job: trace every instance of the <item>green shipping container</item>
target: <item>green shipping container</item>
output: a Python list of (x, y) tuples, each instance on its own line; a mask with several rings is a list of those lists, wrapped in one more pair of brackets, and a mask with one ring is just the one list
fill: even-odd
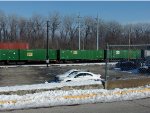
[(28, 50), (20, 50), (20, 60), (46, 60), (46, 50), (44, 49), (32, 49)]
[(0, 60), (10, 60), (8, 61), (13, 60), (19, 60), (19, 50), (9, 50), (1, 49), (0, 52)]
[(129, 53), (129, 58), (133, 59), (137, 59), (141, 58), (141, 50), (131, 50), (127, 53)]
[(112, 59), (128, 59), (128, 58), (132, 59), (136, 59), (141, 58), (141, 51), (139, 50), (109, 50), (109, 58)]
[(51, 50), (50, 48), (49, 53), (49, 60), (57, 60), (57, 50)]
[(104, 58), (104, 51), (102, 50), (97, 50), (99, 51), (95, 50), (60, 50), (59, 53), (59, 59), (62, 60), (75, 60), (73, 59), (80, 60), (99, 60)]

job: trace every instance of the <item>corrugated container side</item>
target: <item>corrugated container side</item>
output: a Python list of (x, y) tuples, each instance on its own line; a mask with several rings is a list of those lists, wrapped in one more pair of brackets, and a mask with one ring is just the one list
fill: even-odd
[(3, 60), (19, 60), (19, 50), (0, 50), (0, 59)]
[(34, 60), (32, 61), (39, 60), (46, 60), (46, 50), (44, 49), (31, 49), (29, 50), (20, 50), (20, 60)]
[(113, 59), (129, 59), (127, 58), (134, 59), (141, 58), (141, 50), (110, 50), (110, 58)]
[(141, 57), (141, 50), (130, 50), (129, 53), (129, 58), (134, 59), (142, 58)]
[(104, 58), (104, 51), (102, 50), (97, 50), (99, 51), (95, 50), (60, 50), (60, 59), (71, 60), (75, 59), (80, 60), (99, 60)]
[(49, 53), (49, 60), (57, 60), (57, 50), (51, 50), (50, 48)]

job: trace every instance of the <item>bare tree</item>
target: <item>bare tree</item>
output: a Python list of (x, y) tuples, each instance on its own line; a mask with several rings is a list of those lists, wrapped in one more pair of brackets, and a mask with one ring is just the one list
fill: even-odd
[(122, 27), (118, 22), (112, 21), (113, 22), (108, 22), (107, 25), (107, 32), (105, 40), (106, 41), (105, 44), (107, 43), (112, 44), (121, 44), (120, 40), (121, 40)]
[[(93, 34), (97, 33), (96, 32), (96, 28), (95, 24), (96, 24), (95, 20), (91, 17), (87, 17), (89, 16), (85, 17), (84, 16), (84, 21), (83, 32), (82, 32), (84, 36), (83, 40), (84, 38), (84, 43), (83, 44), (85, 49), (91, 48), (88, 46), (94, 45), (93, 42)], [(89, 42), (90, 40), (90, 44)]]
[[(32, 17), (28, 18), (21, 17), (14, 14), (12, 15), (7, 15), (2, 11), (0, 11), (0, 41), (25, 41), (29, 43), (30, 44), (30, 48), (45, 48), (46, 46), (45, 41), (46, 43), (46, 21), (49, 20), (49, 26), (50, 30), (51, 40), (49, 40), (49, 47), (53, 49), (78, 49), (78, 44), (79, 40), (78, 39), (79, 35), (78, 30), (78, 23), (77, 16), (71, 15), (66, 15), (62, 17), (58, 12), (55, 12), (51, 14), (47, 17), (43, 17), (42, 15), (33, 15)], [(128, 44), (130, 39), (131, 44), (149, 44), (150, 42), (150, 23), (143, 23), (131, 24), (121, 25), (120, 23), (113, 21), (107, 22), (101, 19), (100, 18), (99, 25), (99, 47), (100, 49), (104, 49), (106, 45), (106, 43), (113, 44)], [(84, 49), (96, 49), (96, 44), (97, 24), (96, 19), (90, 16), (85, 16), (87, 17), (81, 18), (80, 22), (81, 26), (80, 25), (81, 35), (81, 48)]]
[(150, 43), (150, 39), (149, 41), (150, 35), (150, 24), (146, 23), (140, 23), (133, 25), (133, 34), (132, 39), (135, 44), (145, 44)]
[(19, 36), (20, 41), (27, 41), (28, 40), (27, 37), (27, 28), (28, 30), (27, 25), (27, 19), (26, 19), (22, 17), (21, 17), (18, 22)]
[(26, 26), (24, 26), (26, 29), (27, 35), (26, 33), (26, 38), (30, 40), (30, 42), (29, 42), (32, 48), (44, 48), (45, 44), (44, 46), (45, 39), (44, 41), (46, 32), (45, 29), (45, 25), (44, 21), (45, 22), (41, 15), (33, 15), (28, 21), (27, 19), (25, 24), (24, 25)]
[(10, 42), (11, 41), (18, 40), (18, 16), (16, 15), (10, 15), (8, 18), (8, 25), (9, 29), (8, 27), (9, 37)]
[(5, 41), (6, 39), (6, 33), (7, 25), (6, 27), (7, 19), (7, 18), (4, 12), (2, 11), (0, 11), (0, 41)]
[(75, 49), (77, 49), (77, 39), (76, 36), (77, 38), (76, 34), (78, 30), (77, 28), (78, 28), (77, 22), (75, 17), (73, 16), (65, 16), (64, 19), (64, 27), (68, 42), (67, 43), (68, 48)]
[(62, 23), (61, 21), (59, 31), (60, 37), (59, 48), (64, 49), (68, 47), (66, 45), (68, 44), (66, 43), (67, 41), (67, 32), (65, 30), (63, 18), (62, 19)]
[(60, 22), (60, 16), (58, 12), (56, 12), (54, 13), (49, 15), (49, 19), (48, 19), (50, 22), (49, 26), (51, 31), (52, 44), (54, 41), (56, 30), (60, 29), (59, 28)]

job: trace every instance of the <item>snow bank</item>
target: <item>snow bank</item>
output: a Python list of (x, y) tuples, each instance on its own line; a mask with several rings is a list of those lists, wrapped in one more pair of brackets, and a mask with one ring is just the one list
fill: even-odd
[(51, 89), (58, 88), (66, 86), (77, 86), (90, 85), (97, 84), (101, 85), (102, 83), (103, 82), (99, 81), (87, 80), (89, 81), (80, 82), (82, 81), (78, 82), (71, 82), (57, 83), (47, 83), (39, 84), (29, 85), (15, 86), (10, 86), (0, 87), (0, 92), (5, 92), (14, 91), (23, 90), (27, 90), (42, 89)]
[(55, 91), (49, 91), (32, 94), (27, 94), (22, 96), (16, 95), (0, 95), (0, 110), (15, 109), (27, 108), (38, 107), (45, 107), (52, 106), (65, 105), (82, 104), (87, 103), (106, 102), (120, 101), (125, 100), (129, 100), (145, 98), (150, 97), (150, 86), (147, 86), (138, 88), (120, 89), (108, 90), (103, 89), (79, 90), (73, 90), (65, 91), (61, 90)]

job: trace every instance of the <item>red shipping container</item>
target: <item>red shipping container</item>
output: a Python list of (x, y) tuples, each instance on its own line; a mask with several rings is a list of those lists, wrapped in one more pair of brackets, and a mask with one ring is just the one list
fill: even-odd
[(0, 49), (29, 49), (29, 44), (28, 43), (20, 42), (12, 42), (14, 43), (8, 42), (0, 42)]

